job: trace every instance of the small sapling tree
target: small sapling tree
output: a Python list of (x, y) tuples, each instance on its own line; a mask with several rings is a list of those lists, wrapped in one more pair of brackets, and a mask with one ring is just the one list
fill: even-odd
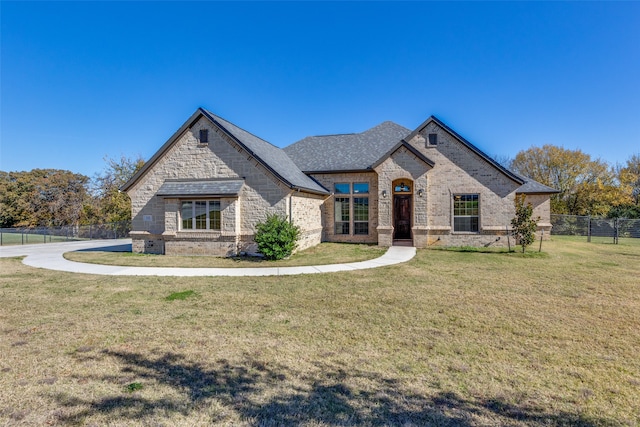
[(259, 250), (268, 260), (279, 260), (291, 255), (297, 244), (300, 233), (299, 227), (289, 223), (285, 217), (273, 214), (268, 216), (265, 222), (257, 223), (255, 239)]
[(516, 207), (515, 217), (510, 221), (513, 228), (513, 234), (516, 240), (516, 242), (522, 246), (522, 252), (524, 253), (527, 246), (531, 245), (535, 239), (535, 233), (537, 226), (537, 220), (533, 219), (532, 220), (533, 208), (530, 202), (525, 204), (525, 195), (521, 194), (517, 194), (515, 200), (515, 209)]

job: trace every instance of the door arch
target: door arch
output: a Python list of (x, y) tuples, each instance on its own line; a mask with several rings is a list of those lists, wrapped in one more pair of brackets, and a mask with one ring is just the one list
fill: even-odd
[(406, 179), (393, 180), (392, 186), (393, 194), (393, 223), (394, 229), (393, 240), (408, 240), (412, 239), (411, 230), (412, 225), (413, 209), (412, 197), (413, 191), (413, 181)]

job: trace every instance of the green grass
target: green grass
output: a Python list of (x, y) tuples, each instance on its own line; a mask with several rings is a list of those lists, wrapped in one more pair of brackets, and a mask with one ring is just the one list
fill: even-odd
[(186, 290), (188, 291), (175, 292), (164, 298), (168, 301), (180, 300), (184, 300), (188, 298), (189, 297), (197, 295), (194, 290)]
[(41, 234), (13, 233), (1, 232), (2, 246), (28, 244), (33, 244), (52, 243), (69, 241), (82, 240), (77, 238), (62, 236), (47, 235)]
[[(590, 244), (569, 238), (555, 238), (543, 245), (544, 257), (509, 254), (422, 250), (408, 264), (344, 273), (275, 277), (129, 277), (81, 275), (28, 268), (15, 259), (0, 259), (0, 425), (246, 425), (348, 426), (352, 425), (521, 426), (634, 426), (640, 424), (640, 244)], [(190, 289), (199, 296), (167, 302), (167, 295)]]
[(385, 253), (386, 248), (371, 245), (355, 244), (322, 243), (316, 246), (294, 254), (290, 258), (276, 261), (268, 261), (258, 257), (240, 257), (230, 258), (199, 256), (172, 256), (145, 254), (126, 252), (108, 252), (90, 251), (68, 252), (63, 255), (67, 260), (89, 263), (112, 265), (133, 266), (176, 267), (205, 267), (232, 268), (243, 267), (247, 268), (256, 267), (281, 267), (315, 265), (323, 265), (337, 263), (347, 263), (367, 260), (379, 257)]

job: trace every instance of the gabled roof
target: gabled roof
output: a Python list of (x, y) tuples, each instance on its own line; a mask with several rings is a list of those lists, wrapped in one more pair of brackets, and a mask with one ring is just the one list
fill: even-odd
[(516, 191), (517, 193), (530, 194), (544, 194), (559, 193), (559, 191), (538, 182), (530, 178), (518, 174), (503, 166), (457, 133), (436, 117), (432, 115), (415, 130), (404, 139), (408, 141), (414, 137), (429, 124), (433, 122), (444, 129), (460, 142), (486, 161), (492, 165), (504, 174), (516, 182), (522, 184)]
[(437, 125), (445, 130), (452, 136), (480, 157), (497, 169), (502, 173), (517, 183), (522, 184), (526, 184), (522, 177), (509, 170), (487, 155), (482, 151), (445, 124), (436, 117), (432, 115), (412, 132), (404, 138), (405, 141), (409, 141), (417, 135), (421, 131), (432, 122), (437, 124)]
[(327, 190), (310, 177), (304, 174), (288, 156), (281, 149), (214, 114), (200, 107), (183, 125), (152, 157), (127, 183), (122, 186), (121, 190), (126, 191), (131, 188), (140, 177), (144, 175), (183, 133), (202, 117), (206, 117), (207, 119), (238, 144), (281, 181), (290, 188), (320, 194), (330, 194)]
[(401, 140), (388, 151), (381, 156), (371, 167), (374, 168), (376, 167), (389, 157), (400, 148), (403, 147), (409, 151), (415, 156), (431, 167), (432, 168), (436, 164), (424, 155), (418, 150), (410, 144), (403, 140)]
[(292, 159), (301, 170), (307, 173), (318, 172), (362, 171), (371, 169), (372, 165), (376, 163), (384, 153), (388, 152), (411, 131), (391, 121), (387, 121), (361, 133), (315, 136), (307, 137), (285, 148), (284, 152)]

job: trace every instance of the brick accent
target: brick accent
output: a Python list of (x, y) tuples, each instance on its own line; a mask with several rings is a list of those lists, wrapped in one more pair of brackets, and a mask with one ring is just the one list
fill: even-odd
[[(361, 196), (369, 198), (369, 235), (353, 235), (353, 227), (350, 227), (350, 235), (335, 235), (334, 196), (333, 194), (325, 200), (322, 218), (322, 241), (335, 242), (362, 243), (378, 243), (378, 181), (376, 173), (372, 172), (362, 172), (360, 173), (342, 173), (320, 174), (310, 174), (313, 178), (326, 188), (333, 192), (335, 183), (347, 183), (352, 184), (356, 182), (365, 182), (369, 184), (369, 193)], [(347, 197), (359, 197), (352, 194), (343, 196)], [(351, 203), (351, 209), (353, 209), (353, 203)]]

